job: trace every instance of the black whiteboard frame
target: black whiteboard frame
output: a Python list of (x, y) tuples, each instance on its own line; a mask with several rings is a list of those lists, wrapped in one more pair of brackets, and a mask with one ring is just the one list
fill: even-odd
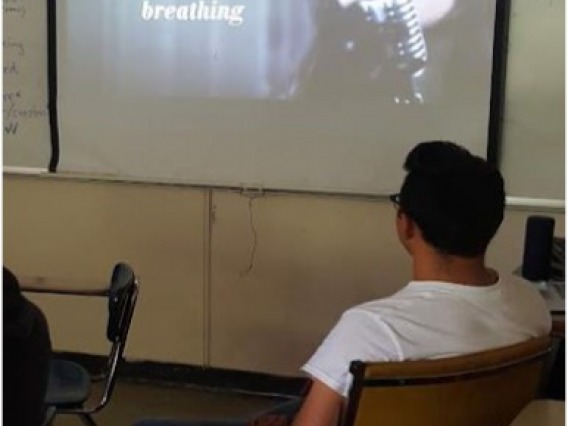
[(506, 93), (506, 83), (509, 37), (511, 0), (497, 0), (496, 5), (495, 24), (494, 28), (493, 47), (492, 80), (490, 104), (490, 113), (488, 130), (487, 161), (499, 169), (501, 156), (501, 149), (503, 137), (503, 122)]
[(47, 0), (47, 68), (48, 90), (48, 112), (49, 118), (50, 138), (52, 150), (48, 170), (49, 172), (53, 173), (57, 172), (57, 168), (59, 161), (60, 153), (58, 120), (57, 97), (57, 40), (56, 17), (57, 13), (56, 4), (56, 0)]

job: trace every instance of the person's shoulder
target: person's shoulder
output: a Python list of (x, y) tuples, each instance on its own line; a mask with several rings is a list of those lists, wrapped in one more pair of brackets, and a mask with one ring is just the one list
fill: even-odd
[(502, 275), (500, 278), (500, 282), (503, 287), (505, 291), (509, 291), (514, 293), (520, 296), (523, 295), (529, 298), (536, 298), (540, 300), (542, 298), (538, 289), (534, 284), (528, 281), (521, 277), (510, 274), (504, 277)]
[(511, 275), (506, 277), (507, 279), (501, 278), (501, 281), (506, 300), (511, 304), (522, 310), (529, 316), (529, 312), (548, 318), (550, 315), (544, 296), (536, 285), (520, 277)]
[(393, 315), (399, 312), (407, 310), (412, 303), (415, 295), (413, 290), (405, 286), (400, 290), (393, 294), (385, 297), (371, 300), (352, 307), (344, 312), (342, 316), (342, 320), (349, 321), (366, 321), (371, 320), (376, 321)]
[(432, 289), (425, 287), (427, 286), (417, 285), (415, 282), (411, 281), (394, 293), (381, 298), (378, 298), (361, 304), (352, 308), (358, 310), (367, 312), (392, 308), (406, 307), (409, 303), (413, 303), (418, 299), (423, 299), (426, 295), (431, 293)]
[(551, 318), (550, 311), (544, 296), (536, 285), (520, 277), (511, 275), (506, 279), (500, 278), (503, 285), (504, 299), (508, 304), (510, 309), (516, 311), (524, 324), (530, 325), (540, 332), (537, 334), (549, 333), (551, 326)]
[(383, 304), (381, 299), (366, 302), (352, 307), (343, 312), (339, 321), (339, 323), (343, 328), (347, 328), (351, 327), (356, 328), (363, 324), (367, 324), (372, 325), (378, 321), (382, 315), (382, 311), (381, 307)]

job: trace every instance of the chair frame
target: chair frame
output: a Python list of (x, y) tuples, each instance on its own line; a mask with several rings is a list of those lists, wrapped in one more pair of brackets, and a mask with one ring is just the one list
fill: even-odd
[[(471, 359), (481, 354), (502, 352), (507, 351), (514, 347), (521, 347), (529, 342), (524, 342), (519, 344), (491, 350), (472, 354), (463, 355), (451, 358), (458, 363), (454, 371), (438, 374), (434, 372), (423, 374), (402, 374), (391, 377), (365, 377), (368, 367), (374, 365), (392, 363), (369, 363), (358, 360), (353, 361), (350, 366), (350, 371), (353, 376), (353, 383), (350, 390), (344, 419), (339, 423), (343, 426), (354, 426), (360, 399), (364, 388), (373, 387), (386, 387), (419, 386), (447, 383), (458, 381), (463, 381), (488, 376), (497, 372), (505, 371), (516, 367), (541, 361), (552, 352), (552, 341), (547, 335), (533, 340), (542, 339), (542, 348), (532, 353), (516, 358), (512, 356), (508, 360), (492, 365), (483, 365), (473, 368), (459, 368), (459, 361)], [(449, 358), (443, 359), (415, 361), (401, 361), (400, 365), (404, 364), (417, 366), (421, 364), (430, 368), (442, 367)]]
[[(112, 343), (107, 362), (107, 367), (103, 375), (98, 378), (92, 378), (93, 382), (105, 380), (104, 390), (99, 400), (93, 406), (67, 407), (63, 407), (53, 406), (48, 418), (46, 424), (51, 425), (57, 414), (71, 414), (78, 415), (86, 426), (97, 426), (91, 415), (101, 410), (108, 404), (116, 383), (118, 365), (122, 359), (136, 303), (139, 290), (139, 283), (137, 277), (132, 273), (133, 280), (127, 285), (126, 306), (122, 313), (120, 320), (121, 326), (120, 334), (116, 340)], [(123, 264), (117, 264), (115, 268), (121, 265), (125, 265), (131, 271), (130, 266)], [(107, 292), (108, 297), (111, 292)]]

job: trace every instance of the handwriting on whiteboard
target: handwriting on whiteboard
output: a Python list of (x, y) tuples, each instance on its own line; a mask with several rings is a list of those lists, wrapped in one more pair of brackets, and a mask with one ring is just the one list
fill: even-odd
[(37, 56), (29, 52), (37, 51), (37, 46), (33, 46), (34, 41), (27, 36), (28, 33), (18, 29), (33, 28), (36, 18), (29, 12), (26, 0), (3, 0), (3, 9), (5, 28), (3, 43), (4, 60), (3, 65), (3, 80), (4, 84), (3, 101), (3, 132), (6, 143), (15, 143), (17, 135), (27, 126), (33, 126), (36, 120), (46, 120), (47, 114), (46, 90), (47, 72), (47, 65), (42, 70), (37, 68)]

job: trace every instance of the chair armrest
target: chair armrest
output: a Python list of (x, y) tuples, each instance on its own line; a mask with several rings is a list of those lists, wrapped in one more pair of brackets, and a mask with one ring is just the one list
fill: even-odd
[(25, 292), (60, 295), (83, 296), (108, 297), (108, 284), (101, 285), (90, 282), (81, 282), (76, 280), (70, 281), (62, 279), (58, 279), (45, 277), (31, 276), (24, 276), (20, 278), (21, 290)]

